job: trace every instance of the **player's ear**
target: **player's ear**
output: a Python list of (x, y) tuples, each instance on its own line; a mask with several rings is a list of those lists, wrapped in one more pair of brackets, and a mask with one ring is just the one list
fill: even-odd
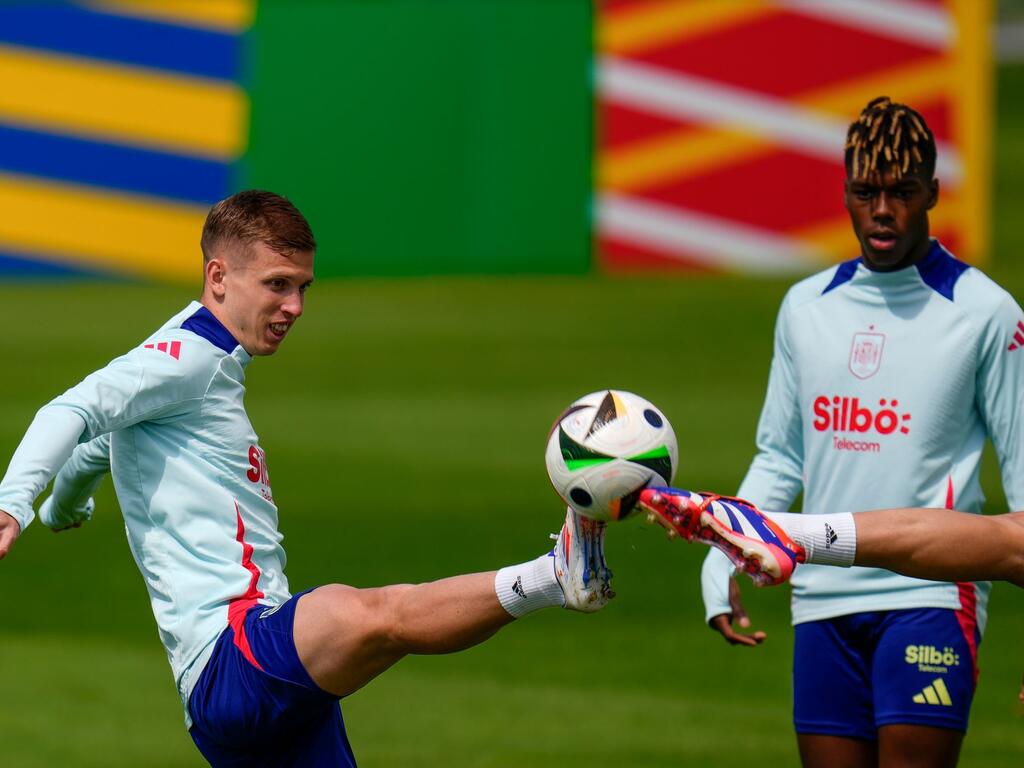
[(939, 180), (935, 178), (930, 180), (929, 187), (929, 194), (927, 206), (927, 210), (931, 210), (937, 204), (939, 197)]
[(204, 275), (207, 288), (215, 298), (220, 299), (224, 298), (226, 291), (226, 277), (227, 269), (225, 261), (222, 257), (215, 257), (208, 260), (205, 266), (205, 273)]

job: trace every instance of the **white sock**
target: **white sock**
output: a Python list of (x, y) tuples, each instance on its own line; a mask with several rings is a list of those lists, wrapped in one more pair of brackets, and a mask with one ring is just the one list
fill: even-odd
[(495, 578), (495, 592), (502, 606), (510, 615), (517, 618), (542, 608), (565, 605), (565, 598), (554, 572), (554, 557), (549, 553), (527, 562), (503, 568), (497, 571)]
[(798, 544), (803, 547), (806, 553), (806, 563), (848, 567), (853, 565), (856, 553), (856, 528), (852, 513), (817, 514), (765, 513), (771, 520), (775, 522)]

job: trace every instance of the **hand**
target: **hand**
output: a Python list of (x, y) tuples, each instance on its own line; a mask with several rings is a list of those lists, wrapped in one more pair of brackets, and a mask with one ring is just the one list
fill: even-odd
[(0, 509), (0, 559), (3, 559), (7, 554), (21, 531), (20, 524), (10, 515)]
[(733, 627), (734, 622), (745, 629), (750, 627), (750, 621), (742, 602), (739, 588), (735, 578), (731, 578), (729, 582), (729, 600), (732, 613), (713, 616), (709, 623), (712, 629), (720, 633), (726, 641), (733, 645), (757, 646), (764, 642), (767, 637), (766, 633), (760, 630), (747, 634), (737, 632)]
[(39, 511), (39, 518), (41, 522), (55, 533), (70, 529), (80, 528), (83, 522), (91, 520), (95, 507), (94, 499), (90, 498), (79, 508), (68, 513), (58, 508), (52, 494), (42, 504)]

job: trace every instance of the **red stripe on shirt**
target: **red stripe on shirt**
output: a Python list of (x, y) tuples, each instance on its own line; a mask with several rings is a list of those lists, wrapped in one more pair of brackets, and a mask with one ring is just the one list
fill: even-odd
[(262, 671), (262, 667), (254, 657), (245, 632), (244, 621), (245, 615), (252, 606), (256, 605), (258, 599), (264, 597), (263, 593), (256, 588), (261, 574), (259, 568), (252, 562), (253, 547), (244, 541), (245, 529), (240, 510), (236, 501), (237, 532), (236, 539), (242, 546), (242, 566), (251, 573), (251, 578), (248, 588), (244, 594), (231, 600), (228, 609), (228, 622), (234, 633), (234, 642), (245, 658), (254, 666)]
[[(977, 600), (976, 585), (971, 582), (957, 582), (959, 596), (961, 607), (955, 614), (970, 652), (973, 670), (974, 685), (977, 685), (979, 671), (977, 661)], [(951, 476), (949, 476), (947, 485), (946, 508), (951, 510), (955, 508), (954, 488)]]
[(970, 651), (974, 674), (974, 684), (977, 685), (979, 670), (977, 660), (977, 603), (976, 584), (969, 582), (957, 582), (961, 605), (961, 609), (955, 612), (966, 642)]

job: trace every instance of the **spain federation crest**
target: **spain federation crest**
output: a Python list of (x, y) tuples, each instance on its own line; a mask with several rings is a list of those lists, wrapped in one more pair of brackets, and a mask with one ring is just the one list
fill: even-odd
[(884, 334), (869, 332), (859, 332), (854, 335), (850, 354), (849, 365), (850, 370), (857, 378), (866, 379), (874, 375), (880, 368), (885, 339)]

